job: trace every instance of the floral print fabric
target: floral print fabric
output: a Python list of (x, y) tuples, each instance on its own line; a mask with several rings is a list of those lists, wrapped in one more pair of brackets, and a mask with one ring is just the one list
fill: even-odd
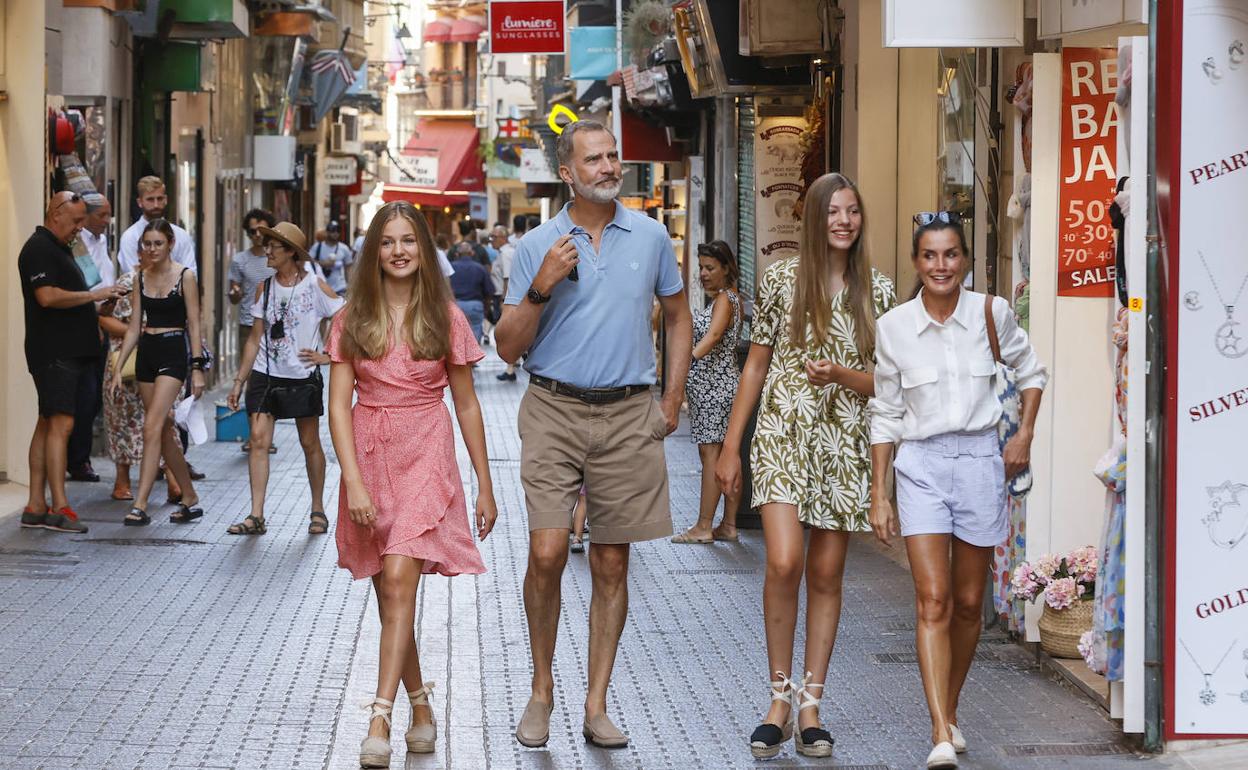
[[(143, 439), (144, 409), (135, 379), (123, 381), (122, 386), (111, 396), (106, 389), (102, 396), (109, 457), (116, 463), (124, 465), (137, 465), (142, 459)], [(131, 271), (118, 278), (117, 285), (125, 289), (125, 294), (115, 301), (112, 316), (128, 324), (132, 313), (131, 293), (137, 274)], [(121, 347), (122, 338), (109, 336), (109, 357), (106, 367), (104, 383), (110, 382), (113, 375), (115, 358)]]
[[(724, 291), (732, 307), (732, 321), (723, 336), (707, 355), (692, 362), (686, 386), (686, 395), (689, 408), (691, 439), (695, 444), (714, 444), (723, 442), (726, 432), (733, 401), (739, 385), (740, 372), (736, 363), (736, 350), (741, 331), (741, 309), (739, 297), (735, 291)], [(693, 317), (695, 347), (709, 331), (714, 303), (710, 303)]]
[[(867, 371), (867, 360), (856, 347), (854, 321), (843, 290), (832, 299), (832, 318), (826, 341), (819, 346), (810, 330), (801, 342), (791, 340), (788, 326), (799, 257), (788, 257), (770, 266), (762, 275), (751, 342), (772, 347), (773, 353), (760, 401), (756, 429), (750, 452), (753, 504), (785, 503), (797, 506), (799, 521), (816, 528), (843, 531), (868, 531), (870, 451), (867, 423), (867, 397), (839, 385), (816, 387), (806, 379), (805, 361), (825, 359), (848, 368)], [(873, 311), (876, 319), (896, 304), (893, 283), (885, 275), (872, 270)]]

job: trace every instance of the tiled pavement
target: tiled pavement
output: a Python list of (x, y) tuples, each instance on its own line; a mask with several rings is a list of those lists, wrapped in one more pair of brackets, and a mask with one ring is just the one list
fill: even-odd
[[(167, 510), (153, 510), (155, 525), (141, 531), (120, 526), (125, 505), (105, 500), (109, 484), (71, 484), (71, 494), (92, 529), (86, 537), (20, 530), (13, 515), (0, 523), (0, 643), (9, 658), (0, 678), (0, 768), (354, 768), (365, 716), (356, 706), (370, 698), (375, 681), (377, 623), (367, 585), (336, 569), (333, 537), (308, 537), (302, 456), (292, 426), (280, 425), (270, 493), (269, 534), (251, 539), (225, 535), (224, 527), (247, 512), (246, 460), (235, 445), (211, 444), (193, 449), (192, 460), (210, 476), (200, 487), (208, 515), (192, 526), (165, 524)], [(429, 578), (423, 582), (417, 628), (425, 677), (438, 683), (434, 701), (442, 732), (438, 755), (406, 758), (407, 767), (502, 768), (732, 768), (753, 766), (744, 742), (767, 703), (760, 601), (763, 547), (760, 533), (746, 532), (739, 545), (675, 546), (663, 541), (639, 545), (632, 556), (630, 621), (623, 638), (611, 692), (611, 712), (633, 743), (616, 753), (586, 747), (579, 734), (590, 580), (585, 557), (572, 555), (563, 585), (564, 606), (557, 652), (557, 701), (550, 744), (540, 751), (521, 748), (511, 734), (528, 694), (529, 662), (521, 590), (527, 547), (514, 419), (523, 384), (495, 381), (501, 363), (491, 356), (476, 378), (487, 426), (501, 521), (482, 549), (490, 572), (478, 578)], [(838, 741), (833, 762), (801, 760), (789, 749), (767, 767), (917, 768), (926, 752), (926, 716), (913, 657), (911, 591), (907, 573), (864, 540), (855, 540), (846, 577), (844, 614), (822, 714)], [(1010, 768), (1163, 766), (1171, 761), (1135, 756), (1103, 712), (1038, 669), (1028, 651), (989, 635), (966, 688), (961, 716), (972, 749), (963, 767)], [(684, 428), (667, 441), (676, 526), (692, 522), (698, 493), (698, 458)], [(326, 430), (331, 490), (336, 490), (337, 470)], [(407, 709), (401, 702), (394, 724), (406, 725)]]

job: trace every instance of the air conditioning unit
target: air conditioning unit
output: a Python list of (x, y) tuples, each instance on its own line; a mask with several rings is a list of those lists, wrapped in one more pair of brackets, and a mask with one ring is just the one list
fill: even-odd
[(345, 120), (331, 124), (330, 145), (330, 153), (341, 155), (359, 155), (362, 151), (362, 145), (359, 139), (357, 122), (352, 115), (352, 120)]

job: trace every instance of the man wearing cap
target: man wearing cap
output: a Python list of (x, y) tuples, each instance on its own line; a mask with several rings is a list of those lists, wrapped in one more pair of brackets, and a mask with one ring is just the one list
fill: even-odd
[[(143, 213), (120, 237), (118, 247), (118, 264), (120, 275), (137, 269), (139, 264), (138, 245), (144, 229), (153, 220), (165, 218), (168, 199), (164, 183), (158, 176), (146, 176), (138, 180), (136, 186), (138, 193), (137, 202)], [(194, 239), (187, 231), (170, 220), (175, 237), (173, 248), (170, 256), (173, 261), (189, 269), (198, 278), (197, 264), (194, 249)]]
[(346, 294), (348, 283), (348, 269), (353, 260), (351, 248), (347, 244), (340, 242), (340, 227), (336, 221), (331, 221), (325, 231), (325, 240), (317, 243), (311, 250), (311, 257), (323, 270), (327, 281), (331, 288), (341, 296)]
[[(21, 516), (21, 526), (84, 534), (87, 530), (70, 506), (65, 491), (68, 440), (73, 428), (79, 390), (85, 377), (89, 377), (87, 362), (99, 353), (99, 328), (95, 303), (118, 298), (123, 293), (118, 286), (102, 286), (90, 291), (69, 246), (86, 221), (86, 206), (80, 195), (62, 191), (54, 195), (48, 205), (43, 226), (37, 227), (20, 252), (18, 263), (25, 313), (25, 354), (38, 396), (38, 415), (28, 455), (30, 480), (28, 503)], [(50, 488), (53, 505), (49, 508), (44, 488)]]

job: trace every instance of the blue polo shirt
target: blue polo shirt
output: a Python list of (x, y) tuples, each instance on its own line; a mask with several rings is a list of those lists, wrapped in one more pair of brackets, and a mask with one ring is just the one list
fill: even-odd
[[(684, 289), (669, 234), (660, 223), (642, 213), (629, 210), (617, 201), (615, 218), (605, 227), (597, 254), (586, 235), (573, 236), (579, 254), (578, 281), (560, 280), (543, 312), (524, 367), (528, 372), (583, 388), (602, 388), (655, 383), (657, 379), (651, 328), (651, 314), (655, 296), (673, 296)], [(525, 296), (548, 250), (558, 239), (574, 229), (567, 205), (552, 219), (525, 234), (517, 246), (505, 304), (518, 305)]]

